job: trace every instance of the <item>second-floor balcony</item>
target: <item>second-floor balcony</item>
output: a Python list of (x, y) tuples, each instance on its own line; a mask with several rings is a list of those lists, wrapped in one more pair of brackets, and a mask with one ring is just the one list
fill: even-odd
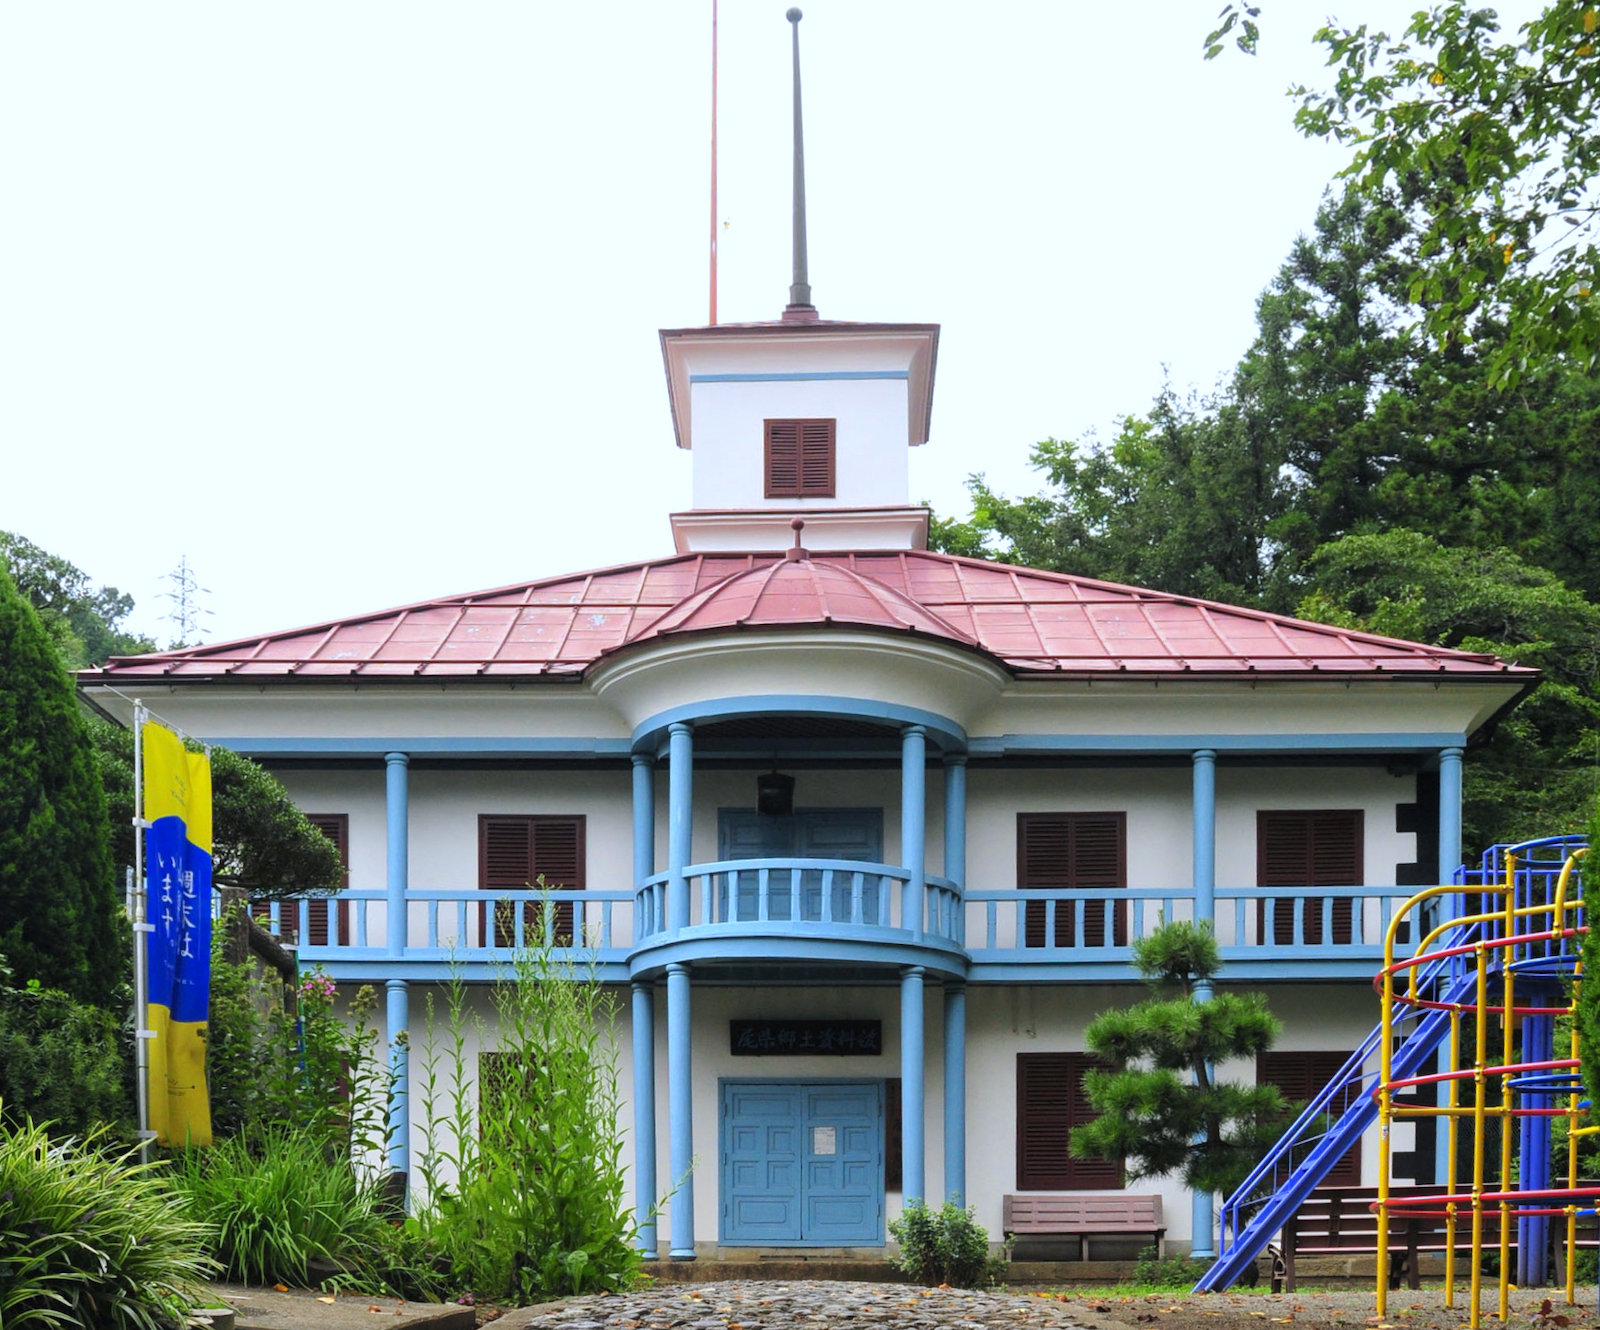
[[(454, 971), (472, 981), (508, 974), (517, 954), (543, 947), (612, 981), (652, 975), (672, 961), (877, 966), (922, 965), (975, 982), (1113, 982), (1133, 980), (1132, 945), (1165, 920), (1195, 919), (1198, 899), (1193, 888), (1060, 889), (968, 888), (929, 874), (919, 885), (906, 867), (846, 860), (774, 858), (689, 864), (674, 908), (672, 873), (655, 873), (639, 887), (554, 891), (412, 886), (405, 894), (405, 926), (398, 938), (389, 931), (390, 897), (382, 890), (348, 890), (328, 900), (291, 901), (272, 908), (272, 926), (299, 945), (300, 959), (341, 979), (442, 978)], [(1416, 887), (1217, 887), (1211, 915), (1225, 962), (1222, 981), (1365, 979), (1381, 964), (1384, 935), (1396, 911)]]

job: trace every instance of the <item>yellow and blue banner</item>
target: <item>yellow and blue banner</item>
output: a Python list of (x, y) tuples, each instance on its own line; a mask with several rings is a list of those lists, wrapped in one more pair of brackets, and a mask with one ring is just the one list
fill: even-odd
[(141, 732), (145, 845), (147, 941), (147, 1026), (155, 1033), (149, 1047), (149, 1125), (162, 1145), (210, 1145), (212, 1136), (205, 1068), (205, 1042), (209, 1003), (212, 897), (212, 798), (210, 760), (205, 754), (188, 752), (175, 732), (146, 719)]

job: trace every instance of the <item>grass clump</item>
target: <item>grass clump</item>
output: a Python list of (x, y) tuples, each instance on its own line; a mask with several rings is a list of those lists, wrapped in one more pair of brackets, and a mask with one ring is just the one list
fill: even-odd
[(1134, 1272), (1134, 1283), (1160, 1289), (1180, 1288), (1191, 1289), (1201, 1276), (1209, 1269), (1212, 1262), (1182, 1255), (1160, 1258), (1158, 1246), (1150, 1245), (1139, 1250)]
[(303, 1128), (274, 1127), (252, 1139), (236, 1135), (212, 1147), (175, 1153), (176, 1183), (210, 1231), (209, 1249), (227, 1277), (243, 1283), (305, 1287), (321, 1284), (371, 1292), (389, 1291), (381, 1272), (390, 1243), (383, 1198), (378, 1181), (359, 1177), (347, 1157), (331, 1156), (321, 1135)]
[(203, 1253), (204, 1227), (152, 1165), (140, 1163), (135, 1149), (118, 1149), (99, 1128), (79, 1137), (52, 1137), (43, 1125), (26, 1118), (14, 1126), (0, 1125), (0, 1324), (9, 1329), (94, 1326), (115, 1330), (165, 1330), (185, 1324), (194, 1285), (211, 1276), (215, 1268)]

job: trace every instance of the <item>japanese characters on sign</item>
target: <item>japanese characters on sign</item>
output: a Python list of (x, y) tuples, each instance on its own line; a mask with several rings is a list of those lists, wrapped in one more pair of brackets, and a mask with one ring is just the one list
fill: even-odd
[(808, 1054), (823, 1054), (841, 1056), (877, 1056), (882, 1054), (882, 1022), (878, 1020), (754, 1019), (735, 1019), (730, 1021), (731, 1053), (736, 1056), (774, 1056)]

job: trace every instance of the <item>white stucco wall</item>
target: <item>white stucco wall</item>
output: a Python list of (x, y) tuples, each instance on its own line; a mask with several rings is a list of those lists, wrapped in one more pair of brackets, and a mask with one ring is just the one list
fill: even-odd
[[(695, 1232), (702, 1254), (714, 1253), (720, 1222), (721, 1081), (725, 1080), (876, 1079), (901, 1076), (899, 994), (895, 985), (743, 988), (701, 983), (692, 988), (693, 1109)], [(1095, 986), (980, 986), (967, 990), (967, 1185), (979, 1221), (998, 1240), (1003, 1196), (1016, 1191), (1016, 1069), (1018, 1053), (1084, 1051), (1083, 1031), (1098, 1012), (1139, 1001), (1145, 990), (1132, 984)], [(1265, 989), (1271, 1007), (1284, 1023), (1281, 1050), (1337, 1051), (1355, 1048), (1377, 1022), (1376, 1000), (1365, 984), (1275, 985)], [(879, 1019), (883, 1027), (884, 1052), (878, 1057), (734, 1057), (729, 1050), (729, 1020), (782, 1017)], [(428, 1145), (428, 998), (433, 996), (436, 1063), (435, 1114), (448, 1115), (445, 996), (437, 986), (417, 984), (411, 989), (413, 1093), (411, 1146), (414, 1169)], [(932, 985), (925, 991), (925, 1177), (929, 1197), (944, 1196), (943, 993)], [(628, 1204), (635, 1197), (630, 1004), (626, 990), (615, 990), (617, 1018), (612, 1031), (622, 1109), (618, 1126), (628, 1178)], [(667, 1099), (665, 994), (658, 988), (655, 1000), (657, 1187), (663, 1198), (673, 1185)], [(1183, 1246), (1191, 1237), (1191, 1197), (1175, 1179), (1159, 1178), (1130, 1183), (1126, 1190), (1162, 1196), (1169, 1240)], [(480, 1051), (498, 1047), (494, 1003), (487, 987), (469, 991), (472, 1019), (465, 1031), (465, 1066), (474, 1071)], [(1375, 1129), (1362, 1141), (1363, 1182), (1376, 1182), (1377, 1152)], [(1219, 1075), (1253, 1084), (1256, 1068), (1248, 1061), (1224, 1064)], [(1396, 1127), (1395, 1149), (1411, 1148), (1410, 1123)], [(886, 1199), (886, 1221), (900, 1214), (901, 1194), (889, 1193)], [(658, 1231), (664, 1252), (670, 1227), (665, 1208)]]
[[(843, 507), (881, 507), (909, 503), (908, 394), (905, 380), (877, 379), (853, 381), (735, 382), (696, 383), (691, 387), (694, 428), (692, 494), (696, 509)], [(770, 418), (832, 418), (837, 420), (835, 494), (826, 499), (765, 498), (764, 421)]]

